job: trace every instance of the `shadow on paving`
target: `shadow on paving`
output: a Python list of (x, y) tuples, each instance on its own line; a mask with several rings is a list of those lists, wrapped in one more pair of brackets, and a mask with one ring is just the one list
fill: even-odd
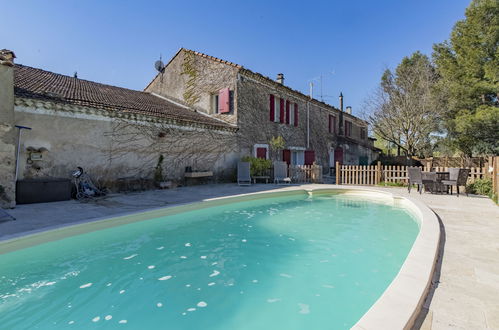
[(0, 241), (28, 234), (95, 220), (108, 217), (122, 215), (183, 204), (202, 201), (206, 199), (278, 189), (284, 186), (269, 184), (257, 184), (249, 186), (239, 186), (235, 184), (211, 184), (207, 185), (180, 187), (169, 190), (154, 190), (121, 194), (114, 194), (81, 202), (75, 200), (56, 202), (18, 205), (15, 209), (8, 210), (9, 214), (17, 219), (13, 221), (0, 221)]

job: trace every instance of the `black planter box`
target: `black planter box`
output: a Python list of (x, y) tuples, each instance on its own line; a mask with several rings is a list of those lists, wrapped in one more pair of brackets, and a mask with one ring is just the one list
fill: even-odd
[(71, 180), (63, 178), (46, 178), (44, 179), (34, 179), (18, 180), (16, 183), (16, 203), (18, 204), (41, 203), (68, 200), (71, 198)]

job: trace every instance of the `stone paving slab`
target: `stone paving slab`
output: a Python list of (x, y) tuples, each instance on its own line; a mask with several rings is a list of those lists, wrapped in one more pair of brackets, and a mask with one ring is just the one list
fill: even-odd
[[(438, 330), (443, 329), (499, 329), (499, 207), (488, 198), (477, 196), (436, 195), (424, 193), (420, 195), (414, 191), (409, 195), (404, 188), (376, 187), (376, 189), (394, 192), (420, 200), (430, 207), (439, 217), (442, 223), (442, 248), (435, 281), (435, 286), (425, 304), (426, 308), (421, 315), (415, 328)], [(0, 222), (0, 240), (6, 239), (48, 229), (119, 215), (198, 201), (205, 199), (283, 188), (282, 186), (261, 184), (241, 187), (234, 184), (222, 184), (185, 187), (168, 190), (159, 190), (136, 193), (111, 195), (101, 199), (85, 203), (70, 201), (38, 204), (20, 205), (15, 209), (7, 211), (18, 220)]]

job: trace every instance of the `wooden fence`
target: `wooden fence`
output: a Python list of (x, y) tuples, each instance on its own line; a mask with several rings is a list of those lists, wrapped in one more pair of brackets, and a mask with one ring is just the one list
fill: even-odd
[[(378, 164), (369, 166), (353, 165), (341, 165), (336, 162), (336, 184), (357, 185), (375, 185), (382, 182), (393, 183), (400, 183), (407, 184), (408, 182), (407, 166), (382, 165), (378, 161)], [(486, 163), (484, 167), (471, 167), (468, 182), (469, 183), (473, 182), (477, 179), (487, 177), (492, 174), (489, 171), (489, 163)], [(420, 167), (424, 171), (431, 171), (444, 172), (448, 171), (449, 167)], [(496, 168), (499, 161), (496, 161)], [(499, 159), (499, 157), (494, 158)]]
[(289, 176), (292, 180), (292, 182), (299, 183), (323, 183), (322, 170), (322, 166), (316, 165), (289, 165)]

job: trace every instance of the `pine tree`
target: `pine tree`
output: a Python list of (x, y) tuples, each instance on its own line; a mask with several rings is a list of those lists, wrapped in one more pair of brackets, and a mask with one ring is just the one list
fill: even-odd
[(469, 156), (480, 154), (499, 154), (499, 4), (498, 0), (473, 0), (465, 13), (465, 19), (457, 22), (453, 29), (449, 40), (434, 46), (433, 58), (441, 78), (438, 85), (438, 90), (445, 98), (447, 139), (451, 146)]

